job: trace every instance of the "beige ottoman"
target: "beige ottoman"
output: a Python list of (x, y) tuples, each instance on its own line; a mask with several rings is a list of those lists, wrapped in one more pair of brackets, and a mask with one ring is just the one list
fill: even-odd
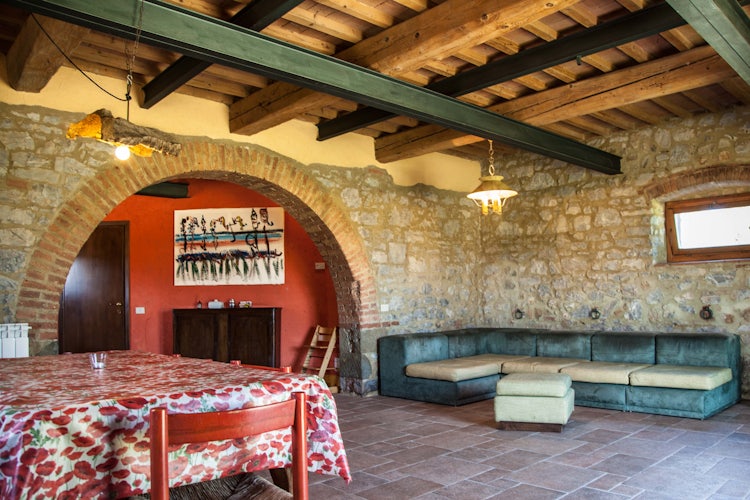
[(574, 392), (571, 386), (571, 378), (568, 374), (550, 373), (513, 373), (502, 377), (497, 383), (494, 404), (495, 419), (501, 430), (518, 430), (551, 431), (561, 432), (563, 427), (568, 421), (574, 407)]

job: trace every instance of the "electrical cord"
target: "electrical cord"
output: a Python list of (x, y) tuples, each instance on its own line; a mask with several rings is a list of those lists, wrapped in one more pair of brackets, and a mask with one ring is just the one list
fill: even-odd
[[(31, 16), (44, 34), (66, 60), (87, 79), (98, 88), (105, 93), (116, 100), (129, 103), (131, 98), (130, 93), (130, 87), (132, 84), (132, 63), (129, 64), (128, 85), (127, 93), (125, 97), (120, 97), (105, 89), (88, 75), (68, 56), (45, 29), (34, 13), (30, 13)], [(133, 53), (133, 58), (134, 60), (135, 53)]]

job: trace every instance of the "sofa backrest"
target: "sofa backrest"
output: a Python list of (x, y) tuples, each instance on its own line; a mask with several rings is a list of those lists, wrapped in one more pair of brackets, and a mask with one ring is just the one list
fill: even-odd
[(537, 334), (537, 349), (536, 356), (553, 357), (574, 358), (591, 360), (591, 336), (594, 334), (590, 332), (573, 332), (561, 331), (559, 332), (545, 332)]
[(471, 356), (486, 353), (486, 329), (476, 328), (469, 328), (465, 329), (442, 332), (447, 338), (448, 348), (448, 357), (453, 358)]
[(442, 333), (416, 333), (412, 334), (387, 336), (378, 339), (379, 358), (394, 366), (404, 367), (409, 364), (423, 362), (446, 359), (449, 357), (448, 342), (446, 336)]
[(593, 361), (627, 363), (641, 363), (652, 364), (656, 363), (656, 333), (636, 332), (598, 332), (592, 336), (591, 341), (592, 354), (590, 359)]
[(715, 366), (731, 368), (735, 377), (739, 376), (740, 353), (739, 338), (735, 335), (715, 333), (664, 333), (656, 335), (656, 363), (697, 366)]
[(535, 330), (509, 329), (497, 328), (486, 332), (486, 352), (494, 354), (506, 354), (530, 356), (535, 356), (537, 351), (536, 334), (544, 330)]

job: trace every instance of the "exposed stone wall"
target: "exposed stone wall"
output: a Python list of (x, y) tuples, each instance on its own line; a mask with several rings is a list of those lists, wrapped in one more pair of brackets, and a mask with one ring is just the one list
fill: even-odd
[[(743, 394), (750, 395), (750, 263), (733, 262), (677, 265), (667, 265), (664, 248), (664, 201), (750, 191), (750, 111), (747, 107), (734, 112), (673, 121), (658, 129), (647, 128), (598, 141), (593, 145), (622, 156), (623, 175), (609, 176), (522, 154), (499, 166), (499, 173), (521, 193), (509, 202), (503, 217), (483, 220), (483, 324), (587, 330), (721, 332), (740, 333), (743, 345), (744, 375)], [(703, 305), (710, 305), (716, 319), (704, 321), (698, 313)], [(590, 319), (589, 312), (595, 306), (602, 314), (598, 320)], [(514, 319), (513, 312), (518, 308), (526, 315), (520, 320)]]
[[(345, 388), (363, 395), (377, 388), (376, 338), (385, 335), (486, 325), (606, 330), (726, 331), (742, 335), (745, 368), (743, 394), (750, 395), (750, 264), (728, 263), (666, 266), (659, 254), (663, 200), (750, 189), (750, 109), (712, 115), (615, 135), (594, 145), (623, 156), (623, 175), (609, 176), (528, 154), (498, 158), (497, 169), (520, 194), (509, 203), (502, 217), (483, 216), (463, 194), (425, 186), (399, 187), (383, 169), (300, 164), (261, 148), (185, 137), (186, 153), (177, 160), (161, 158), (132, 160), (125, 166), (115, 164), (108, 149), (92, 140), (68, 141), (64, 136), (66, 125), (81, 116), (39, 108), (0, 105), (0, 322), (31, 321), (36, 341), (53, 343), (56, 330), (57, 305), (67, 271), (84, 240), (109, 209), (142, 187), (168, 178), (203, 177), (227, 180), (254, 189), (283, 205), (308, 231), (332, 269), (343, 328), (342, 378)], [(700, 319), (696, 312), (709, 303), (717, 318), (710, 323)], [(594, 322), (587, 314), (595, 306), (603, 315)], [(516, 307), (526, 312), (522, 320), (512, 318)]]

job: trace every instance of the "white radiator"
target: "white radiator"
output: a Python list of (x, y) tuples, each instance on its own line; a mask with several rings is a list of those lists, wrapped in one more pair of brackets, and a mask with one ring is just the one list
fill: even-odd
[(29, 332), (30, 328), (28, 323), (10, 323), (6, 324), (0, 324), (0, 358), (20, 358), (29, 356)]

